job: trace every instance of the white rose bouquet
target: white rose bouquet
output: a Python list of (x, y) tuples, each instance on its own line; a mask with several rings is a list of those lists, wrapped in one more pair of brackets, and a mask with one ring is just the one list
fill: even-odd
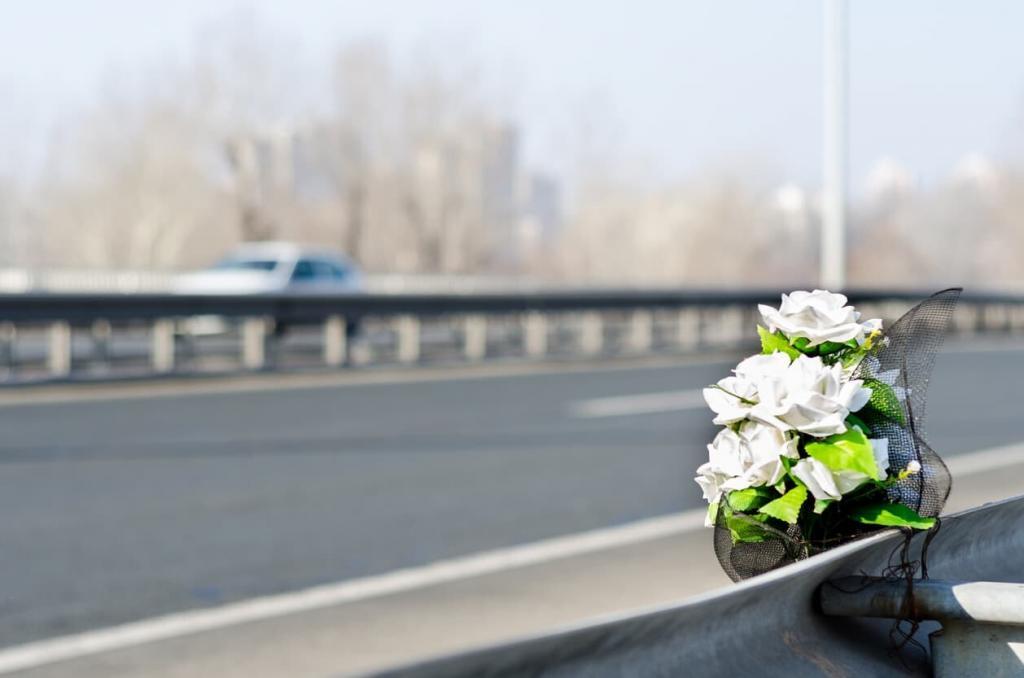
[(736, 581), (809, 556), (882, 527), (931, 529), (951, 486), (948, 471), (923, 440), (924, 392), (936, 353), (960, 290), (940, 292), (914, 308), (885, 331), (879, 319), (863, 320), (844, 295), (820, 290), (783, 294), (781, 307), (758, 306), (764, 325), (758, 327), (763, 352), (741, 361), (730, 375), (704, 390), (705, 400), (715, 414), (714, 423), (724, 426), (709, 446), (709, 461), (698, 468), (696, 480), (709, 504), (708, 525), (716, 527), (716, 551), (725, 571)]

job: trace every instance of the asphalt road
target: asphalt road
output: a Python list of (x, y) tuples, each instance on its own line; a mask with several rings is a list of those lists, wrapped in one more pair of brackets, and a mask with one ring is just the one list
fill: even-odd
[[(0, 407), (0, 647), (171, 612), (393, 570), (453, 556), (631, 521), (700, 506), (699, 490), (690, 478), (713, 431), (707, 410), (686, 405), (688, 392), (722, 377), (730, 364), (708, 363), (562, 371), (401, 383), (357, 384), (220, 393), (166, 390), (157, 396), (27, 403)], [(1019, 384), (1024, 376), (1024, 350), (973, 351), (962, 348), (941, 356), (932, 385), (929, 436), (938, 451), (946, 456), (1021, 440)], [(582, 402), (608, 397), (627, 397), (610, 416), (577, 417)], [(656, 410), (660, 401), (681, 404), (682, 410), (629, 413), (629, 403)]]

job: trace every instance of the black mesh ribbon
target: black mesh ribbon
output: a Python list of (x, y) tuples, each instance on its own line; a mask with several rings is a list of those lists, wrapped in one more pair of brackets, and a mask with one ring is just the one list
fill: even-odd
[[(924, 436), (927, 389), (936, 357), (949, 327), (961, 290), (955, 288), (939, 292), (921, 302), (884, 330), (882, 340), (877, 342), (857, 368), (853, 378), (864, 380), (867, 387), (874, 386), (871, 407), (863, 410), (865, 423), (871, 428), (871, 438), (888, 438), (890, 473), (906, 468), (913, 460), (921, 464), (921, 471), (893, 484), (886, 493), (872, 487), (866, 491), (882, 492), (880, 499), (903, 504), (925, 517), (938, 517), (951, 490), (951, 476), (944, 462), (929, 446)], [(730, 505), (726, 494), (721, 498), (714, 528), (714, 549), (721, 565), (732, 581), (739, 581), (800, 560), (881, 529), (846, 519), (840, 504), (864, 499), (855, 491), (819, 516), (802, 515), (799, 525), (776, 527), (766, 522), (763, 515), (743, 512)], [(733, 539), (736, 533), (757, 536), (754, 542)]]

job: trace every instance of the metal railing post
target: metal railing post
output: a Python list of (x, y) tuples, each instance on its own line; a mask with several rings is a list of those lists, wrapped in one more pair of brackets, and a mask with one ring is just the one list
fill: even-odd
[(172, 372), (175, 366), (175, 323), (173, 319), (158, 319), (152, 323), (151, 334), (151, 365), (154, 371), (159, 374), (164, 374)]
[(267, 330), (268, 322), (266, 318), (245, 318), (242, 323), (242, 363), (245, 369), (252, 370), (261, 370), (265, 368), (267, 363)]
[(1024, 305), (1018, 303), (1013, 305), (1010, 310), (1011, 324), (1011, 332), (1018, 335), (1024, 328)]
[(523, 317), (524, 352), (527, 357), (534, 358), (541, 358), (547, 353), (548, 333), (547, 319), (544, 314), (535, 311), (526, 313)]
[(323, 329), (324, 335), (323, 344), (324, 361), (328, 366), (337, 367), (344, 365), (347, 361), (348, 353), (346, 321), (343, 316), (333, 315), (326, 318)]
[(48, 347), (47, 364), (50, 375), (54, 377), (65, 377), (70, 375), (72, 366), (72, 327), (67, 321), (58, 321), (50, 324), (48, 332)]
[(680, 348), (684, 350), (691, 350), (697, 348), (700, 343), (700, 314), (697, 308), (689, 307), (685, 307), (679, 310), (677, 324), (677, 340)]
[(580, 349), (583, 354), (589, 356), (599, 355), (604, 350), (604, 333), (603, 318), (600, 312), (596, 311), (592, 311), (583, 313), (580, 320)]
[(93, 344), (93, 357), (105, 366), (109, 366), (110, 362), (110, 344), (113, 330), (110, 322), (105, 319), (97, 319), (92, 324), (90, 331)]
[(15, 366), (15, 346), (17, 338), (17, 328), (15, 324), (11, 322), (0, 322), (0, 372), (7, 374), (13, 373)]
[(926, 580), (915, 582), (911, 599), (905, 583), (885, 581), (865, 582), (862, 577), (849, 577), (821, 585), (819, 596), (821, 610), (825, 615), (847, 617), (876, 617), (897, 619), (938, 620), (943, 628), (930, 635), (934, 676), (948, 678), (971, 675), (1007, 676), (1019, 675), (1024, 665), (1024, 583)]
[(474, 314), (465, 317), (463, 321), (464, 341), (464, 355), (467, 360), (473, 362), (482, 360), (486, 357), (487, 343), (487, 319), (485, 315), (479, 314)]
[(630, 352), (640, 354), (650, 352), (653, 341), (653, 314), (650, 310), (640, 309), (633, 312), (630, 319), (630, 332), (628, 342), (628, 347)]
[(398, 316), (396, 321), (397, 337), (397, 357), (399, 362), (405, 364), (416, 363), (420, 358), (420, 321), (416, 316), (408, 315)]

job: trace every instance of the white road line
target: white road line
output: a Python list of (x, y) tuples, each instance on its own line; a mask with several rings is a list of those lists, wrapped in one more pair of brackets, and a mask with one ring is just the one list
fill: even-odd
[[(619, 526), (595, 530), (436, 562), (428, 565), (281, 594), (251, 599), (214, 608), (182, 612), (73, 635), (44, 640), (0, 650), (0, 674), (30, 669), (52, 663), (206, 631), (437, 585), (472, 577), (485, 575), (689, 532), (702, 528), (705, 509), (696, 509), (680, 513), (647, 519)], [(1023, 443), (981, 450), (948, 458), (947, 464), (956, 478), (1024, 463)]]
[(706, 510), (697, 509), (675, 514), (647, 519), (619, 526), (594, 530), (437, 562), (424, 566), (287, 593), (251, 599), (214, 608), (177, 613), (92, 631), (35, 642), (0, 650), (0, 673), (10, 673), (52, 663), (177, 637), (416, 589), (656, 539), (702, 528)]
[(1018, 443), (1009, 445), (986, 449), (949, 457), (944, 460), (954, 478), (990, 471), (1020, 464), (1024, 464), (1024, 443)]
[(706, 407), (701, 390), (685, 390), (600, 398), (577, 401), (570, 405), (570, 415), (576, 418), (596, 418), (642, 414), (670, 412)]

